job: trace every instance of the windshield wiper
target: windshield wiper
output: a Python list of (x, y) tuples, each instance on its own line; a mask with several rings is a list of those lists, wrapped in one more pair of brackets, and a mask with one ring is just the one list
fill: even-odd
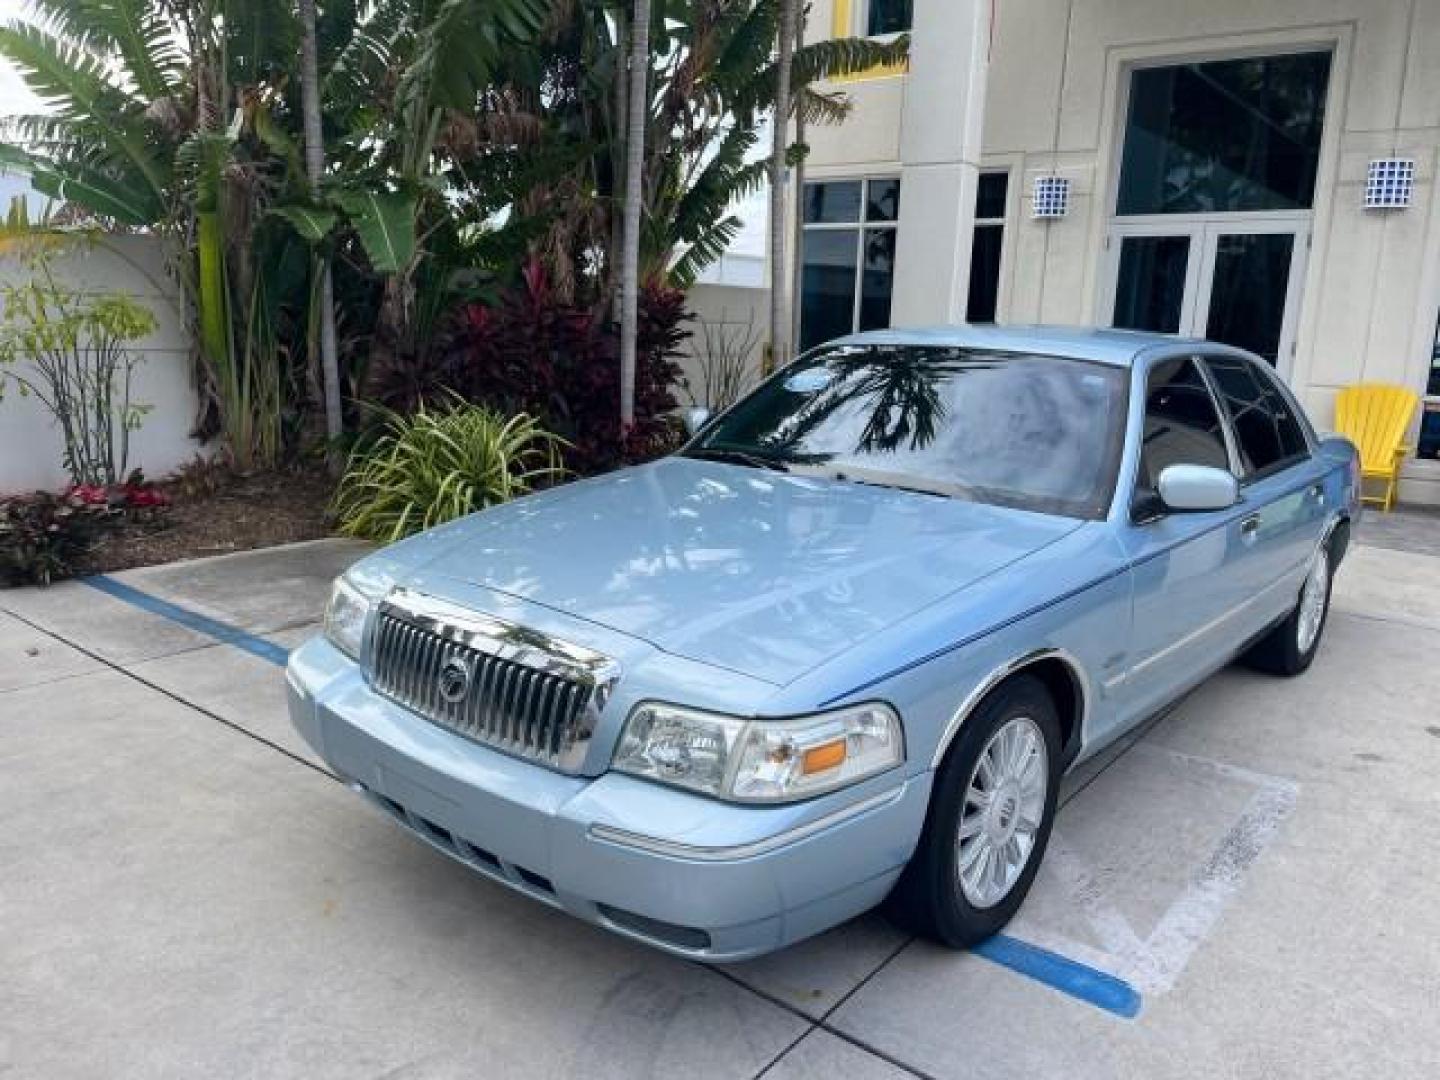
[(789, 472), (788, 466), (778, 459), (732, 448), (708, 447), (700, 447), (687, 452), (686, 456), (704, 460), (710, 460), (781, 472)]
[(913, 485), (895, 481), (862, 476), (843, 470), (835, 470), (829, 474), (831, 479), (863, 485), (879, 487), (945, 499), (956, 497), (952, 492), (932, 487)]

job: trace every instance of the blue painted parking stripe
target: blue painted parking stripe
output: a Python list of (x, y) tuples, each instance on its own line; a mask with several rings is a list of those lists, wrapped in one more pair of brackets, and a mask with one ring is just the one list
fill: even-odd
[(187, 628), (282, 667), (287, 664), (289, 649), (234, 626), (167, 601), (105, 575), (97, 575), (81, 579), (83, 583), (108, 595), (146, 611), (163, 617)]
[(1117, 977), (1010, 936), (998, 934), (973, 947), (972, 951), (986, 959), (1071, 996), (1124, 1018), (1134, 1018), (1141, 1010), (1142, 996), (1128, 983)]

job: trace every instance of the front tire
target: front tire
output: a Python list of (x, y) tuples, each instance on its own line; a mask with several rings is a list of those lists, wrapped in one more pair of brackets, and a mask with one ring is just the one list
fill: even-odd
[(1287, 617), (1247, 652), (1243, 659), (1248, 665), (1265, 672), (1286, 677), (1294, 677), (1307, 670), (1316, 655), (1327, 619), (1331, 592), (1332, 570), (1330, 547), (1328, 542), (1317, 548), (1295, 607)]
[(1030, 889), (1052, 830), (1057, 798), (1061, 732), (1054, 703), (1041, 681), (1023, 674), (999, 686), (964, 723), (937, 774), (926, 824), (915, 852), (887, 902), (887, 913), (904, 927), (957, 948), (969, 947), (999, 931), (1010, 921)]

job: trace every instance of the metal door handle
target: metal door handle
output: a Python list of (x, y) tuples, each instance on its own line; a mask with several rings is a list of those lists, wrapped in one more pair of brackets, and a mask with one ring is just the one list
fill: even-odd
[(1308, 490), (1308, 494), (1312, 500), (1323, 505), (1324, 501), (1324, 486), (1318, 483), (1311, 486)]
[(1240, 521), (1240, 530), (1242, 535), (1248, 537), (1253, 535), (1258, 531), (1260, 524), (1260, 518), (1259, 514), (1254, 514)]

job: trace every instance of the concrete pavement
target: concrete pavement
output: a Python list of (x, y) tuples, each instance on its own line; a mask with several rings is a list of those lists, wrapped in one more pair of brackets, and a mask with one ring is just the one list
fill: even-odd
[[(326, 775), (287, 726), (279, 668), (260, 656), (80, 583), (0, 595), (0, 964), (0, 1073), (21, 1077), (318, 1077), (629, 1076), (804, 1077), (1433, 1076), (1440, 1070), (1440, 1027), (1432, 1022), (1440, 980), (1440, 914), (1430, 899), (1440, 866), (1440, 666), (1440, 557), (1360, 545), (1340, 573), (1324, 650), (1306, 677), (1286, 682), (1230, 669), (1209, 682), (1167, 717), (1069, 780), (1051, 854), (1012, 936), (1126, 980), (1144, 997), (1139, 1016), (1126, 1020), (982, 958), (913, 942), (873, 914), (783, 953), (724, 970), (678, 961), (586, 926), (472, 875), (376, 816)], [(286, 648), (313, 631), (330, 577), (359, 553), (354, 545), (326, 542), (117, 574), (145, 594)]]

